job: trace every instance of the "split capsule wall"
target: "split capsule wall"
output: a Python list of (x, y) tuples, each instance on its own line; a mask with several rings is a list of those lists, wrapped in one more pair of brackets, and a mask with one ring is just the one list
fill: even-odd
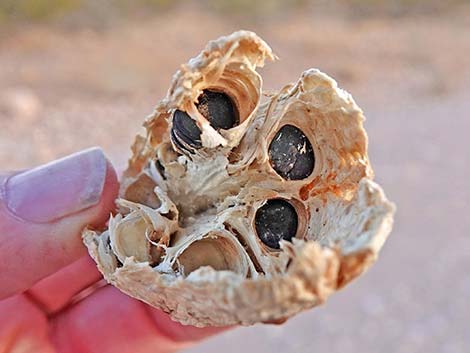
[(111, 219), (108, 230), (101, 234), (90, 231), (84, 233), (85, 242), (106, 279), (128, 294), (169, 312), (175, 320), (199, 326), (241, 324), (282, 319), (320, 303), (331, 293), (358, 275), (373, 262), (391, 228), (393, 208), (379, 187), (371, 181), (372, 174), (367, 155), (367, 139), (363, 126), (363, 114), (349, 94), (338, 88), (335, 81), (316, 69), (306, 70), (296, 83), (287, 85), (274, 95), (263, 97), (261, 76), (255, 71), (267, 59), (275, 59), (269, 47), (253, 33), (241, 31), (209, 43), (202, 53), (181, 67), (174, 77), (168, 93), (145, 123), (147, 137), (137, 137), (128, 169), (123, 178), (119, 213)]

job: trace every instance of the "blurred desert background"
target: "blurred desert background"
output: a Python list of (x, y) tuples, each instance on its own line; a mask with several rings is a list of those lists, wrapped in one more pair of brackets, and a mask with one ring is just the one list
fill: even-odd
[(105, 1), (81, 0), (0, 0), (0, 171), (27, 168), (90, 146), (101, 145), (115, 165), (124, 166), (130, 154), (129, 147), (144, 118), (165, 94), (172, 76), (179, 66), (200, 51), (208, 41), (238, 29), (254, 30), (268, 42), (280, 59), (261, 70), (267, 89), (276, 89), (298, 78), (304, 69), (316, 67), (334, 77), (341, 87), (351, 92), (368, 117), (365, 124), (370, 140), (369, 151), (377, 180), (398, 207), (394, 229), (376, 265), (365, 275), (335, 295), (322, 307), (297, 316), (281, 326), (263, 325), (233, 330), (186, 351), (190, 353), (274, 352), (383, 353), (395, 352), (466, 353), (470, 351), (470, 218), (468, 214), (470, 195), (470, 144), (470, 2), (422, 0), (285, 1), (213, 0), (199, 1), (127, 0)]

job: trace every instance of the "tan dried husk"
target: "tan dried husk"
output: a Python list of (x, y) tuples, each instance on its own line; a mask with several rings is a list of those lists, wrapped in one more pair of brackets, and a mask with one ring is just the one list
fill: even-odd
[[(210, 43), (200, 55), (183, 65), (174, 77), (169, 92), (145, 123), (147, 137), (137, 136), (128, 170), (123, 175), (119, 214), (111, 218), (108, 229), (103, 234), (87, 229), (83, 235), (84, 241), (105, 278), (124, 292), (164, 311), (181, 323), (202, 326), (250, 325), (259, 322), (279, 322), (301, 311), (322, 303), (331, 294), (359, 275), (373, 263), (392, 227), (394, 208), (374, 181), (367, 155), (367, 137), (363, 127), (363, 113), (348, 93), (338, 88), (334, 80), (315, 69), (306, 70), (297, 82), (262, 100), (262, 79), (256, 71), (268, 59), (275, 58), (267, 44), (251, 32), (239, 31)], [(267, 151), (271, 139), (284, 124), (295, 125), (309, 138), (315, 154), (315, 169), (305, 180), (284, 180), (272, 169)], [(295, 208), (299, 218), (298, 232), (292, 242), (281, 241), (281, 250), (270, 249), (258, 239), (254, 226), (255, 211), (271, 198), (286, 198)], [(198, 96), (206, 87), (220, 90), (232, 97), (240, 113), (240, 125), (228, 130), (215, 131), (194, 106)], [(170, 140), (171, 118), (175, 109), (185, 110), (202, 130), (202, 148), (190, 152), (180, 149)]]

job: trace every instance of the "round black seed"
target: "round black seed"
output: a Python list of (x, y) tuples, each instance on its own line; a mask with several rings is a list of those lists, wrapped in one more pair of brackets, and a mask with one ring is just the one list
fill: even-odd
[(190, 146), (195, 148), (199, 148), (202, 146), (201, 139), (201, 131), (194, 120), (190, 117), (187, 113), (177, 109), (174, 113), (173, 118), (172, 136), (177, 139), (182, 139), (179, 141), (175, 141), (175, 143), (181, 144), (181, 141), (185, 143)]
[(229, 129), (238, 124), (239, 116), (238, 110), (230, 97), (224, 93), (210, 90), (204, 90), (202, 94), (198, 98), (198, 102), (196, 106), (199, 111), (210, 123), (216, 130), (221, 129)]
[(270, 248), (278, 249), (280, 248), (279, 241), (282, 239), (289, 241), (296, 235), (298, 224), (298, 217), (295, 208), (288, 202), (282, 199), (271, 199), (263, 206), (257, 210), (255, 217), (255, 226), (257, 234), (261, 241)]
[(315, 163), (315, 157), (311, 143), (302, 131), (293, 125), (284, 125), (277, 133), (274, 137), (269, 147), (269, 155), (272, 167), (279, 175), (285, 179), (292, 180), (299, 180), (307, 178), (313, 171)]

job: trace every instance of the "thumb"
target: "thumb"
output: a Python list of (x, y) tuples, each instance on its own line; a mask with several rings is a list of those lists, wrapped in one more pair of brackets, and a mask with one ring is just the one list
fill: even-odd
[(76, 260), (86, 253), (80, 235), (83, 228), (90, 224), (96, 226), (103, 225), (114, 206), (114, 202), (119, 188), (116, 173), (100, 148), (92, 148), (30, 170), (0, 178), (0, 299), (23, 291), (31, 287), (34, 283)]

